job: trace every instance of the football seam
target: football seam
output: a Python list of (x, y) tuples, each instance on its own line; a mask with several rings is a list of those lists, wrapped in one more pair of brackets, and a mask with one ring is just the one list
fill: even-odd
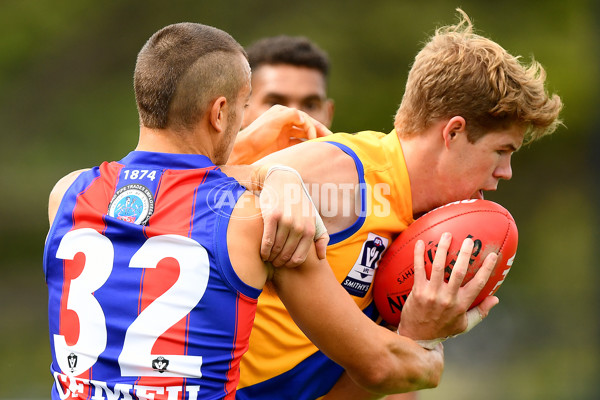
[[(405, 240), (405, 243), (400, 247), (395, 250), (392, 256), (401, 251), (404, 247), (410, 243), (417, 237), (428, 230), (442, 223), (460, 216), (479, 212), (491, 212), (500, 214), (506, 217), (510, 224), (512, 221), (510, 217), (504, 212), (497, 210), (490, 210), (485, 209), (481, 210), (477, 210), (465, 211), (460, 213), (444, 219), (432, 225), (427, 226), (427, 228), (419, 231), (407, 240)], [(508, 236), (509, 229), (507, 229), (504, 236), (504, 239), (500, 248), (500, 250), (503, 248)]]

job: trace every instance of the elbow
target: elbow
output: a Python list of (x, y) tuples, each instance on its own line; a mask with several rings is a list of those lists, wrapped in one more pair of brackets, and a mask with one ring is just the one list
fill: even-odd
[(408, 383), (412, 387), (410, 391), (435, 388), (440, 384), (443, 371), (443, 362), (441, 361), (433, 365), (426, 366), (419, 370), (414, 369), (409, 376), (410, 378)]
[(419, 358), (419, 360), (408, 367), (407, 378), (408, 384), (412, 387), (410, 391), (425, 389), (429, 389), (437, 387), (440, 383), (444, 367), (444, 362), (442, 354), (440, 352), (433, 350), (427, 350), (423, 349), (424, 356)]
[(363, 368), (357, 375), (351, 374), (359, 385), (369, 391), (380, 394), (388, 394), (409, 392), (437, 387), (440, 383), (444, 367), (443, 356), (436, 352), (422, 349), (421, 357), (409, 360), (402, 360), (401, 362), (397, 359), (387, 361), (384, 356), (377, 362), (369, 363), (369, 368)]

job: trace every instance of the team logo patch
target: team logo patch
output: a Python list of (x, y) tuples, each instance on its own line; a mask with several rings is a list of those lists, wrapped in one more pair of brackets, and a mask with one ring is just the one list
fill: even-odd
[(167, 368), (169, 364), (169, 360), (161, 356), (160, 356), (153, 360), (152, 361), (152, 368), (157, 371), (161, 373), (167, 372)]
[(154, 199), (152, 194), (146, 186), (139, 184), (129, 184), (118, 190), (113, 197), (109, 205), (108, 215), (117, 219), (128, 222), (140, 225), (145, 225), (148, 221), (154, 210)]
[(74, 372), (77, 365), (78, 356), (73, 353), (70, 353), (67, 358), (69, 367), (72, 373)]
[(363, 244), (360, 254), (354, 265), (349, 273), (342, 283), (342, 286), (352, 295), (358, 297), (364, 297), (370, 288), (373, 280), (374, 274), (380, 259), (388, 244), (388, 239), (369, 232), (367, 239)]

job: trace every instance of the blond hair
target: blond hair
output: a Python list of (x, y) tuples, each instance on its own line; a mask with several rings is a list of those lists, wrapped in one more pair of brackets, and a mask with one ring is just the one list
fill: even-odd
[(466, 119), (469, 140), (473, 143), (488, 132), (507, 129), (515, 124), (525, 127), (525, 142), (533, 141), (553, 132), (561, 122), (558, 117), (563, 103), (558, 95), (549, 96), (544, 86), (546, 74), (542, 66), (533, 59), (529, 66), (521, 63), (520, 57), (513, 56), (492, 40), (474, 33), (471, 21), (464, 11), (457, 9), (461, 17), (458, 24), (439, 28), (417, 55), (409, 73), (404, 96), (395, 118), (395, 127), (401, 136), (408, 137), (417, 135), (437, 121), (459, 115)]

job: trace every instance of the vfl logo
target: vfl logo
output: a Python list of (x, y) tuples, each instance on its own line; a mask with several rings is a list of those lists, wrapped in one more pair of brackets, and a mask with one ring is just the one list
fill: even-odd
[(364, 297), (370, 288), (379, 261), (388, 244), (388, 239), (369, 232), (367, 240), (364, 243), (358, 258), (347, 276), (341, 284), (351, 295), (358, 297)]
[(152, 368), (160, 373), (165, 373), (169, 364), (169, 360), (168, 360), (161, 356), (158, 357), (152, 361)]
[(109, 205), (108, 215), (117, 219), (128, 222), (140, 225), (145, 225), (148, 221), (154, 210), (154, 199), (152, 194), (146, 186), (139, 184), (129, 184), (118, 190), (113, 197)]
[(71, 373), (73, 373), (77, 365), (77, 361), (78, 357), (74, 353), (70, 353), (67, 358), (69, 367), (71, 369)]

